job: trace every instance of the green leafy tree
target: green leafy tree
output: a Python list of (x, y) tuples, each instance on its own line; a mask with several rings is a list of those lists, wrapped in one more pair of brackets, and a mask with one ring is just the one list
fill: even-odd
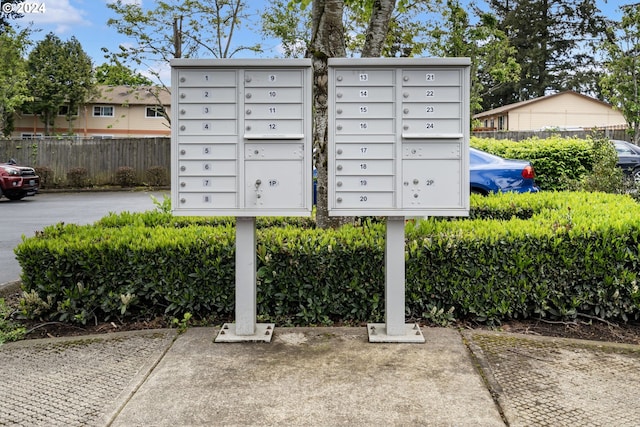
[(489, 14), (482, 14), (475, 25), (470, 24), (468, 12), (460, 5), (459, 0), (447, 0), (443, 24), (431, 32), (433, 40), (429, 48), (436, 56), (451, 57), (468, 57), (472, 59), (470, 102), (472, 115), (484, 109), (483, 100), (488, 94), (506, 85), (519, 80), (520, 67), (515, 58), (515, 48), (511, 46), (504, 32), (498, 29), (495, 17)]
[(27, 29), (17, 33), (8, 26), (0, 35), (0, 136), (9, 136), (12, 130), (13, 118), (14, 113), (26, 102), (31, 100), (27, 86), (27, 71), (26, 62), (24, 59), (25, 50), (29, 43)]
[(55, 118), (62, 107), (66, 106), (70, 133), (72, 129), (72, 120), (79, 106), (86, 101), (91, 92), (93, 83), (93, 72), (90, 58), (83, 50), (78, 40), (73, 37), (65, 43), (53, 33), (48, 33), (42, 41), (38, 42), (29, 55), (27, 66), (30, 77), (28, 83), (30, 93), (33, 97), (33, 101), (29, 108), (33, 113), (39, 114), (44, 124), (46, 135), (50, 135)]
[(621, 111), (627, 123), (629, 132), (632, 136), (635, 144), (640, 144), (640, 13), (640, 9), (636, 7), (624, 7), (621, 21), (618, 25), (610, 29), (609, 36), (602, 46), (606, 58), (604, 66), (605, 72), (601, 80), (603, 91), (608, 101)]
[(506, 33), (511, 45), (516, 48), (516, 58), (521, 67), (520, 79), (493, 91), (487, 98), (486, 103), (488, 107), (495, 107), (543, 96), (550, 92), (568, 90), (599, 95), (598, 81), (600, 72), (596, 46), (604, 37), (606, 26), (606, 20), (596, 5), (596, 0), (490, 0), (489, 4), (493, 13), (497, 16), (502, 30)]
[[(0, 7), (0, 33), (11, 27), (11, 21), (18, 18), (22, 18), (24, 15), (18, 13), (14, 11), (8, 13), (4, 12), (4, 7)], [(24, 0), (0, 0), (0, 5), (4, 6), (5, 4), (9, 4), (16, 5), (20, 3), (24, 2)], [(16, 10), (15, 6), (12, 10)]]
[(117, 61), (113, 63), (105, 63), (95, 68), (95, 75), (96, 83), (102, 85), (108, 85), (112, 86), (123, 85), (135, 87), (140, 86), (151, 86), (153, 83), (150, 79), (122, 64)]

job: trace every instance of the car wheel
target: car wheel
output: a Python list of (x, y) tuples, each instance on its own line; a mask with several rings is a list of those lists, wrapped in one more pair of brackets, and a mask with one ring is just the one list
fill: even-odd
[(10, 200), (15, 201), (23, 199), (26, 196), (23, 194), (9, 194), (5, 193), (4, 196), (8, 198)]
[(632, 179), (635, 184), (638, 185), (640, 184), (640, 168), (637, 168), (632, 171), (631, 176)]

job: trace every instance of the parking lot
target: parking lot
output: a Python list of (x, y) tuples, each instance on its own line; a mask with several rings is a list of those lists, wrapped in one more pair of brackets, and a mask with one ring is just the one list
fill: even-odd
[(160, 201), (169, 196), (169, 192), (150, 192), (146, 191), (124, 192), (91, 192), (69, 193), (45, 193), (13, 202), (6, 199), (0, 200), (0, 214), (2, 218), (0, 225), (0, 284), (14, 281), (20, 278), (21, 270), (20, 266), (15, 258), (14, 249), (22, 240), (23, 236), (30, 237), (47, 226), (62, 222), (66, 224), (74, 223), (79, 224), (89, 224), (94, 222), (111, 212), (117, 213), (125, 211), (134, 212), (140, 212), (155, 209), (152, 195)]

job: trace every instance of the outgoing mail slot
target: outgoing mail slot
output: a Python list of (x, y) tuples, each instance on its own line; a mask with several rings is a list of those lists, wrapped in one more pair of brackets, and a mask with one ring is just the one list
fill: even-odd
[(390, 86), (394, 85), (394, 74), (392, 70), (340, 70), (336, 72), (336, 86), (348, 86), (355, 85), (364, 86), (368, 85), (375, 86), (377, 85)]
[(361, 119), (337, 119), (335, 127), (337, 135), (354, 134), (360, 135), (375, 134), (394, 134), (394, 119), (364, 118)]
[(299, 119), (297, 120), (274, 119), (272, 120), (245, 120), (245, 126), (244, 137), (248, 139), (276, 138), (291, 139), (302, 139), (304, 135), (303, 130), (303, 120)]
[(461, 185), (461, 163), (457, 160), (439, 160), (407, 160), (403, 161), (402, 203), (404, 208), (454, 208), (462, 206)]
[(394, 144), (374, 144), (360, 143), (358, 144), (336, 144), (336, 159), (394, 159)]
[(442, 142), (404, 143), (403, 145), (403, 159), (460, 159), (461, 154), (460, 143), (451, 141), (453, 142)]
[(278, 119), (303, 119), (303, 106), (299, 103), (292, 103), (288, 104), (286, 103), (245, 103), (245, 108), (244, 115), (245, 119), (265, 119), (269, 120)]
[(281, 87), (265, 88), (259, 87), (261, 88), (247, 88), (245, 91), (245, 103), (301, 103), (303, 100), (302, 87)]
[(443, 136), (450, 135), (453, 137), (462, 138), (461, 120), (457, 118), (455, 119), (407, 119), (403, 120), (402, 129), (402, 134), (403, 138), (429, 137), (441, 135)]
[(227, 71), (199, 70), (181, 70), (179, 73), (179, 87), (201, 87), (205, 86), (209, 87), (216, 86), (228, 87), (236, 85), (236, 73), (232, 70)]
[(245, 71), (245, 78), (244, 83), (245, 87), (271, 87), (302, 86), (302, 71), (290, 70), (275, 70), (249, 70)]
[(394, 87), (390, 86), (364, 86), (360, 87), (354, 86), (348, 86), (346, 87), (340, 87), (336, 88), (336, 108), (340, 108), (339, 105), (344, 102), (366, 103), (369, 102), (394, 102)]
[(186, 160), (179, 162), (179, 176), (232, 176), (236, 175), (237, 166), (236, 168), (237, 160)]
[(390, 176), (343, 176), (341, 175), (336, 177), (335, 187), (337, 191), (357, 191), (361, 192), (366, 191), (374, 191), (391, 192), (394, 188), (394, 177)]
[(461, 91), (460, 87), (452, 86), (444, 86), (440, 87), (436, 86), (425, 86), (423, 87), (402, 87), (402, 93), (403, 101), (418, 102), (446, 102), (461, 101)]
[(184, 143), (179, 145), (179, 158), (182, 160), (212, 159), (210, 160), (219, 159), (237, 159), (237, 144), (186, 144)]
[(179, 177), (179, 192), (207, 192), (211, 191), (220, 192), (237, 192), (237, 177), (233, 176), (219, 176), (209, 177), (205, 176), (199, 177), (191, 176), (193, 177)]
[(236, 89), (233, 87), (202, 87), (198, 88), (179, 88), (179, 102), (181, 103), (232, 103), (236, 102)]
[(427, 85), (434, 86), (459, 86), (461, 83), (461, 75), (459, 70), (427, 69), (404, 69), (402, 75), (402, 86), (423, 86)]
[(389, 209), (394, 208), (394, 192), (336, 192), (334, 204), (335, 207), (341, 209), (360, 209), (365, 210), (374, 208), (376, 209), (385, 208)]
[(406, 102), (402, 104), (403, 116), (405, 118), (457, 118), (461, 117), (460, 104), (459, 102), (444, 102), (422, 103), (410, 103)]
[(336, 160), (336, 175), (393, 175), (394, 171), (393, 165), (395, 164), (393, 160), (364, 160)]
[(255, 144), (245, 144), (245, 159), (250, 160), (301, 160), (304, 156), (304, 147), (302, 143), (289, 143), (267, 142), (269, 143)]
[(237, 120), (213, 120), (201, 119), (199, 120), (180, 120), (178, 124), (179, 128), (179, 133), (181, 136), (196, 135), (237, 135)]
[(235, 119), (237, 106), (232, 103), (208, 103), (206, 104), (184, 104), (180, 106), (179, 117), (182, 119), (214, 119), (212, 118), (221, 119)]
[(303, 183), (307, 182), (302, 175), (303, 161), (284, 161), (263, 162), (259, 161), (245, 161), (245, 202), (247, 208), (268, 208), (285, 209), (302, 208), (304, 204), (304, 198)]
[(184, 193), (180, 192), (178, 195), (178, 199), (179, 207), (185, 209), (213, 209), (220, 208), (224, 209), (231, 208), (237, 208), (237, 193), (218, 193), (214, 192), (196, 193)]

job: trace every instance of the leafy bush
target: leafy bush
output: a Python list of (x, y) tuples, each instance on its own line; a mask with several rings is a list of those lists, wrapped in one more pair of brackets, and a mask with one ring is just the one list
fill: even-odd
[(122, 166), (117, 169), (116, 174), (116, 183), (122, 187), (134, 187), (137, 183), (137, 179), (135, 170), (131, 167), (127, 166)]
[[(628, 196), (599, 193), (545, 192), (521, 195), (507, 194), (472, 198), (471, 219), (427, 219), (406, 223), (406, 305), (408, 316), (446, 323), (455, 317), (493, 323), (512, 318), (572, 318), (581, 314), (615, 320), (640, 319), (640, 294), (637, 279), (640, 262), (640, 206)], [(91, 226), (57, 224), (22, 242), (15, 250), (23, 271), (24, 291), (34, 291), (51, 306), (50, 318), (81, 322), (163, 314), (179, 318), (190, 312), (194, 317), (225, 321), (234, 315), (235, 254), (233, 218), (176, 218), (165, 212), (148, 213), (111, 215)], [(385, 223), (368, 220), (333, 230), (319, 230), (301, 218), (260, 218), (257, 222), (257, 307), (259, 320), (291, 325), (328, 324), (335, 322), (375, 322), (384, 320), (384, 253)]]
[(71, 169), (67, 173), (67, 181), (69, 186), (76, 188), (80, 188), (87, 187), (89, 184), (88, 172), (86, 168), (80, 167), (76, 167)]
[(165, 168), (161, 166), (153, 166), (145, 171), (145, 177), (147, 185), (153, 187), (157, 187), (169, 185), (168, 174)]
[(51, 188), (54, 184), (54, 173), (52, 169), (46, 166), (36, 166), (34, 168), (37, 174), (40, 178), (40, 189)]

